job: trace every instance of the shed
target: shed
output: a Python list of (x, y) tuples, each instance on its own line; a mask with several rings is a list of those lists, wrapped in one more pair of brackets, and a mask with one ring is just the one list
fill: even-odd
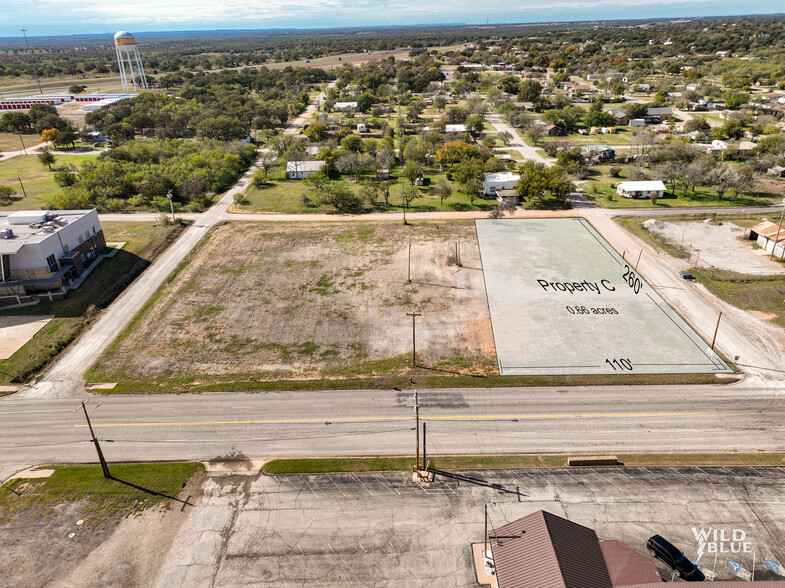
[(463, 124), (445, 124), (445, 133), (462, 133), (467, 131), (467, 127)]
[(650, 197), (662, 198), (666, 189), (665, 184), (661, 181), (628, 181), (617, 184), (617, 194), (626, 198), (652, 198)]
[(768, 220), (767, 219), (750, 229), (749, 240), (755, 240), (758, 245), (766, 251), (771, 252), (773, 251), (773, 255), (781, 259), (785, 259), (785, 230), (778, 225)]

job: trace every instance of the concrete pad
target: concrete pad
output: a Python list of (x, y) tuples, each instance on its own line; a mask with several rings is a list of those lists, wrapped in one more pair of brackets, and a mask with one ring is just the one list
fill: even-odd
[(104, 383), (88, 384), (85, 388), (89, 390), (109, 390), (114, 389), (117, 385), (116, 381), (115, 383)]
[(54, 317), (52, 316), (28, 315), (26, 316), (12, 316), (0, 317), (0, 360), (8, 359), (25, 344), (42, 328)]
[(10, 477), (10, 479), (25, 479), (46, 478), (50, 477), (54, 471), (53, 469), (43, 469), (29, 468), (31, 469), (24, 470)]
[(729, 367), (635, 270), (634, 264), (620, 256), (586, 219), (574, 218), (476, 220), (476, 225), (500, 375), (575, 375), (596, 374), (731, 373)]

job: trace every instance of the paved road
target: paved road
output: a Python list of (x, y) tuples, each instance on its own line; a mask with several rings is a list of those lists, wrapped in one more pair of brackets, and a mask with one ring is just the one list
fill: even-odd
[[(562, 388), (445, 389), (420, 392), (421, 418), (428, 423), (429, 453), (591, 452), (737, 450), (785, 450), (785, 392), (758, 387), (731, 385), (727, 386), (680, 386)], [(102, 405), (91, 416), (109, 460), (209, 459), (232, 456), (249, 457), (356, 455), (406, 455), (414, 451), (412, 391), (375, 390), (183, 395), (109, 396), (91, 401)], [(95, 461), (95, 454), (76, 399), (30, 399), (14, 396), (0, 402), (0, 477), (31, 464), (51, 462)]]
[(532, 147), (527, 144), (520, 136), (515, 128), (503, 122), (501, 116), (493, 112), (488, 115), (488, 121), (494, 128), (498, 132), (506, 131), (512, 134), (513, 139), (510, 143), (509, 148), (518, 152), (526, 159), (545, 164), (549, 166), (553, 164), (543, 157)]

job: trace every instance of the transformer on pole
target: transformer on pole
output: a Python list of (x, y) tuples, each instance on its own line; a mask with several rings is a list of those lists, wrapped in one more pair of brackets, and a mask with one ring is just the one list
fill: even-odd
[[(126, 31), (118, 31), (114, 36), (115, 47), (123, 89), (126, 93), (130, 90), (129, 85), (133, 85), (133, 91), (149, 89), (143, 66), (138, 46), (134, 36), (130, 33)], [(127, 65), (128, 71), (125, 70)]]

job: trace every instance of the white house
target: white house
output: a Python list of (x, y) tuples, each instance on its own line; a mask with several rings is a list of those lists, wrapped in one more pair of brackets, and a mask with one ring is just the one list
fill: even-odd
[(650, 197), (662, 198), (666, 189), (663, 181), (626, 181), (617, 183), (617, 194), (626, 198), (652, 198)]
[(495, 196), (500, 190), (515, 190), (520, 180), (520, 176), (508, 171), (504, 172), (484, 173), (483, 186), (484, 194), (488, 196)]
[(765, 219), (764, 221), (750, 229), (749, 238), (756, 241), (758, 245), (768, 252), (772, 252), (775, 257), (785, 259), (785, 230), (778, 225)]
[(467, 127), (463, 124), (445, 124), (445, 133), (462, 133), (467, 131)]
[(711, 145), (711, 149), (716, 150), (724, 150), (728, 149), (728, 145), (729, 144), (724, 141), (715, 139), (716, 140), (713, 140)]
[(30, 298), (32, 294), (53, 299), (62, 298), (62, 291), (58, 298), (52, 298), (51, 292), (59, 289), (73, 278), (77, 278), (83, 273), (85, 264), (97, 256), (106, 243), (96, 210), (41, 211), (23, 211), (0, 213), (0, 307), (38, 301)]
[(357, 132), (360, 133), (368, 133), (366, 124), (362, 123), (358, 123), (357, 126)]
[(321, 170), (325, 164), (325, 160), (316, 160), (314, 161), (291, 161), (287, 162), (286, 177), (288, 179), (302, 179)]
[(348, 101), (346, 102), (336, 102), (333, 107), (335, 112), (346, 112), (354, 110), (357, 108), (357, 101)]

